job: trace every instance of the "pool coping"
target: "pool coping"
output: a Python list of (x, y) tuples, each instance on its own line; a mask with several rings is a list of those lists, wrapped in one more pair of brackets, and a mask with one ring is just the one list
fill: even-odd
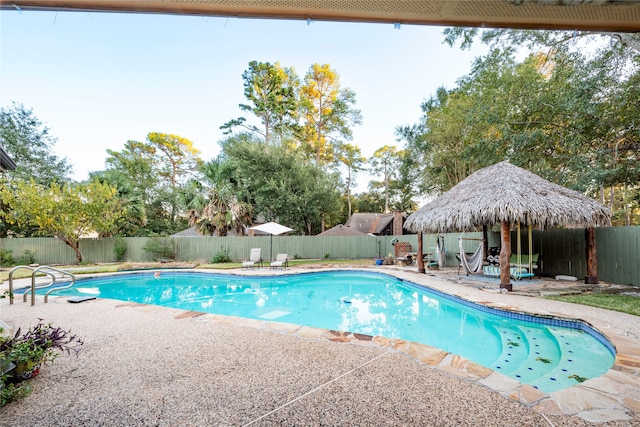
[[(216, 323), (230, 323), (240, 326), (289, 334), (306, 339), (320, 339), (338, 343), (384, 347), (404, 354), (424, 364), (464, 380), (476, 383), (545, 415), (566, 415), (579, 417), (589, 422), (600, 422), (622, 420), (640, 420), (640, 340), (632, 326), (625, 328), (607, 321), (607, 315), (624, 318), (619, 322), (625, 323), (625, 315), (640, 323), (636, 316), (599, 309), (579, 310), (585, 306), (483, 290), (458, 284), (432, 274), (425, 275), (412, 271), (376, 266), (373, 268), (321, 268), (313, 269), (292, 267), (286, 270), (256, 269), (247, 270), (239, 269), (226, 270), (186, 269), (174, 270), (233, 275), (289, 275), (323, 271), (361, 271), (383, 273), (420, 286), (490, 308), (532, 315), (584, 322), (606, 337), (616, 347), (616, 358), (610, 370), (603, 375), (555, 392), (547, 393), (457, 355), (424, 344), (390, 338), (316, 328), (266, 320), (258, 320), (174, 309), (180, 312), (177, 317), (196, 317)], [(98, 277), (115, 273), (100, 274), (80, 274), (80, 278)], [(121, 271), (114, 274), (146, 273), (150, 271)], [(579, 311), (588, 311), (587, 315), (580, 315)], [(145, 304), (130, 303), (141, 306)]]

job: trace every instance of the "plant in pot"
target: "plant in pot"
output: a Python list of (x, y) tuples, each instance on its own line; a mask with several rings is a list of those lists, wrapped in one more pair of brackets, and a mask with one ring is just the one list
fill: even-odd
[(11, 359), (9, 348), (9, 343), (13, 341), (13, 337), (1, 335), (4, 329), (0, 328), (0, 407), (4, 406), (8, 403), (16, 399), (24, 397), (30, 393), (31, 387), (25, 383), (15, 383), (12, 374), (16, 366)]
[(51, 323), (46, 324), (40, 318), (38, 324), (23, 334), (18, 330), (13, 338), (0, 345), (0, 350), (6, 353), (11, 361), (16, 365), (12, 375), (19, 381), (31, 378), (38, 374), (41, 366), (51, 362), (62, 352), (77, 353), (83, 343), (82, 339), (59, 327), (54, 327)]

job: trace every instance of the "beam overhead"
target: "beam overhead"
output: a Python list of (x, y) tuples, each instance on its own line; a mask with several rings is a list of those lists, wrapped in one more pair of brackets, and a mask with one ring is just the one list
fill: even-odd
[(117, 0), (0, 0), (0, 7), (4, 10), (21, 10), (120, 12), (177, 14), (248, 18), (258, 18), (408, 24), (477, 27), (489, 27), (626, 32), (640, 32), (640, 0), (118, 0)]

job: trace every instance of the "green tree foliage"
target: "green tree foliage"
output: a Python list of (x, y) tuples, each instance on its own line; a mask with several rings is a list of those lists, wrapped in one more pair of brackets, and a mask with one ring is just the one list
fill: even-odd
[(186, 184), (188, 180), (195, 176), (202, 161), (199, 156), (200, 152), (195, 148), (190, 140), (176, 135), (152, 132), (147, 135), (147, 144), (155, 149), (155, 159), (156, 171), (160, 179), (157, 196), (150, 207), (162, 218), (166, 219), (161, 225), (168, 230), (172, 230), (171, 224), (179, 224), (181, 219), (180, 214), (184, 207), (179, 205), (179, 196), (182, 186)]
[(315, 159), (318, 164), (327, 163), (333, 161), (333, 145), (339, 141), (350, 141), (352, 137), (351, 127), (361, 123), (362, 119), (360, 110), (355, 109), (355, 94), (350, 88), (341, 88), (338, 73), (327, 64), (313, 64), (305, 76), (300, 92), (300, 108), (303, 125), (301, 140), (303, 150)]
[(185, 207), (180, 204), (180, 195), (189, 180), (197, 176), (199, 166), (202, 162), (199, 156), (199, 150), (195, 149), (191, 141), (175, 135), (152, 132), (148, 134), (146, 142), (128, 141), (122, 151), (107, 150), (106, 170), (92, 173), (90, 178), (117, 187), (120, 198), (125, 202), (127, 215), (119, 222), (117, 234), (129, 236), (167, 235), (187, 227), (187, 221), (181, 215)]
[(52, 152), (57, 139), (50, 134), (49, 129), (34, 115), (33, 111), (18, 103), (14, 102), (9, 106), (0, 109), (0, 145), (16, 163), (16, 169), (8, 173), (11, 178), (26, 180), (33, 179), (36, 183), (47, 185), (52, 182), (64, 182), (68, 180), (68, 176), (71, 170), (71, 166), (66, 158), (59, 158)]
[(145, 235), (148, 218), (147, 211), (158, 193), (159, 177), (155, 170), (155, 150), (147, 144), (134, 141), (127, 141), (123, 150), (119, 152), (112, 150), (107, 150), (108, 156), (105, 162), (107, 170), (90, 173), (90, 180), (95, 180), (108, 184), (117, 188), (119, 196), (123, 201), (127, 213), (118, 224), (117, 235), (128, 236)]
[[(638, 183), (640, 172), (638, 161), (640, 110), (637, 106), (640, 76), (640, 37), (632, 34), (621, 34), (554, 31), (508, 30), (498, 29), (481, 31), (477, 29), (454, 28), (445, 30), (445, 41), (451, 45), (459, 43), (462, 48), (467, 48), (477, 39), (490, 46), (493, 51), (511, 52), (514, 46), (530, 49), (530, 56), (519, 68), (518, 79), (513, 79), (511, 88), (522, 94), (520, 99), (511, 93), (492, 102), (510, 105), (502, 117), (511, 126), (503, 126), (502, 139), (506, 141), (504, 158), (526, 159), (524, 166), (558, 183), (600, 196), (601, 202), (609, 205), (614, 215), (614, 224), (631, 224), (640, 222), (640, 187)], [(427, 129), (433, 121), (429, 118), (424, 123)]]
[(339, 209), (338, 175), (328, 173), (318, 166), (309, 162), (299, 153), (289, 150), (284, 144), (271, 147), (267, 150), (264, 144), (249, 135), (243, 134), (229, 138), (222, 142), (222, 160), (225, 164), (225, 170), (229, 181), (234, 184), (239, 199), (254, 206), (254, 213), (268, 221), (274, 220), (293, 228), (299, 232), (311, 235), (321, 231), (323, 218)]
[[(424, 167), (421, 176), (422, 188), (433, 194), (445, 191), (476, 170), (502, 160), (508, 160), (562, 185), (582, 191), (597, 191), (603, 181), (596, 174), (614, 170), (611, 165), (604, 167), (599, 165), (612, 157), (606, 153), (623, 134), (624, 122), (628, 123), (630, 115), (617, 124), (613, 118), (622, 116), (612, 113), (620, 110), (620, 102), (612, 102), (610, 84), (614, 82), (609, 73), (574, 53), (559, 50), (549, 54), (533, 54), (518, 63), (511, 52), (494, 49), (485, 57), (477, 61), (471, 74), (460, 79), (456, 88), (449, 91), (439, 90), (437, 95), (423, 104), (424, 117), (419, 126), (422, 130), (422, 134), (414, 128), (400, 129), (412, 150)], [(626, 157), (625, 170), (637, 170), (638, 165)]]
[(225, 165), (218, 160), (213, 160), (202, 165), (201, 170), (203, 181), (191, 180), (183, 192), (189, 225), (195, 227), (201, 234), (208, 235), (226, 236), (229, 230), (235, 229), (238, 234), (244, 235), (244, 228), (251, 225), (253, 209), (250, 204), (238, 200), (231, 181), (228, 180), (228, 174), (225, 174)]
[(256, 116), (262, 122), (262, 130), (255, 126), (246, 124), (246, 118), (242, 117), (232, 120), (220, 128), (227, 130), (227, 135), (234, 127), (241, 126), (248, 130), (259, 134), (263, 137), (266, 144), (270, 143), (272, 132), (280, 135), (295, 128), (297, 124), (297, 112), (298, 108), (297, 95), (297, 89), (299, 85), (299, 79), (292, 68), (284, 68), (277, 63), (251, 61), (248, 68), (243, 74), (244, 95), (250, 104), (239, 104), (240, 109)]
[(384, 196), (382, 192), (378, 190), (370, 189), (369, 191), (361, 193), (354, 195), (354, 211), (357, 212), (384, 213), (385, 201)]
[(185, 138), (176, 135), (152, 132), (147, 135), (147, 139), (149, 147), (153, 147), (155, 151), (159, 174), (172, 188), (176, 188), (181, 182), (186, 182), (195, 172), (202, 161), (199, 156), (200, 151), (194, 147), (192, 142)]
[(124, 214), (116, 189), (104, 184), (93, 182), (86, 184), (64, 184), (52, 183), (47, 187), (38, 184), (34, 181), (24, 181), (20, 180), (3, 187), (0, 191), (0, 198), (12, 208), (0, 213), (7, 223), (19, 225), (29, 225), (37, 228), (41, 233), (58, 238), (75, 251), (78, 263), (82, 262), (83, 258), (80, 248), (80, 237), (91, 232), (97, 232), (102, 235), (111, 235), (115, 224)]

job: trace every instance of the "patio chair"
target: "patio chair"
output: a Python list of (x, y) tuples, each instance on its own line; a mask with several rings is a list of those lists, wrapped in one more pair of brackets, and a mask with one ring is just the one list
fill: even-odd
[(288, 266), (288, 255), (286, 254), (280, 253), (276, 255), (276, 259), (270, 264), (271, 269), (280, 267), (281, 269), (289, 267)]
[(249, 260), (242, 263), (242, 267), (245, 268), (253, 268), (258, 264), (262, 268), (261, 248), (252, 248), (250, 254)]

